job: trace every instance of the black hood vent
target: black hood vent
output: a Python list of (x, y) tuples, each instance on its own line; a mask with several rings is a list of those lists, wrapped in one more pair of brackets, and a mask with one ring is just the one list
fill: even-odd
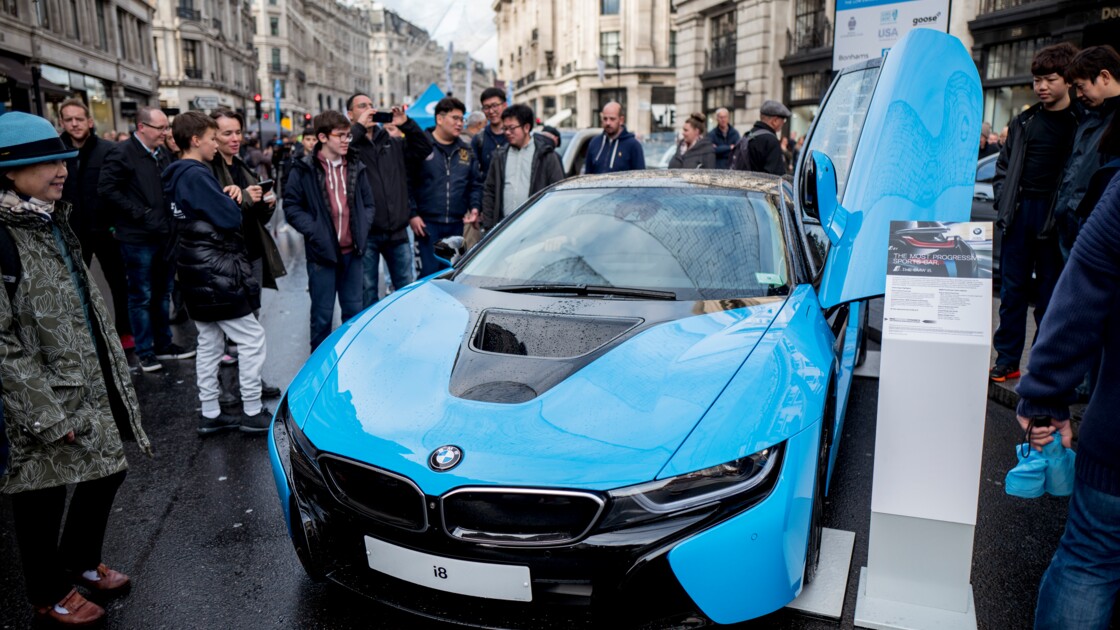
[(557, 359), (578, 357), (597, 350), (641, 323), (642, 319), (567, 315), (521, 311), (490, 309), (483, 313), (472, 340), (473, 348), (485, 352), (532, 357)]

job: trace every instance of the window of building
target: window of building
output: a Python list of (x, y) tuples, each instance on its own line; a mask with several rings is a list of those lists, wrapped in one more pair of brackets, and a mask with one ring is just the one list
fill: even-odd
[(1000, 44), (990, 47), (987, 52), (984, 77), (989, 80), (1021, 77), (1029, 80), (1031, 76), (1031, 62), (1035, 53), (1042, 48), (1054, 42), (1054, 38), (1048, 36), (1037, 38), (1017, 41)]
[(196, 79), (201, 78), (201, 66), (199, 56), (199, 44), (196, 40), (182, 39), (182, 61), (185, 74), (187, 78)]
[(269, 17), (270, 33), (271, 36), (279, 36), (279, 17)]
[(95, 4), (95, 9), (98, 31), (98, 45), (101, 50), (108, 51), (107, 21), (105, 12), (106, 0), (97, 0)]
[(677, 63), (677, 31), (670, 31), (669, 48), (669, 67), (676, 67)]
[(281, 64), (281, 52), (279, 48), (273, 47), (271, 50), (271, 65), (275, 68), (279, 68)]
[(619, 67), (620, 61), (620, 40), (618, 31), (605, 31), (600, 33), (600, 58), (602, 58), (608, 67)]
[(281, 80), (279, 81), (280, 85), (280, 88), (281, 98), (287, 98), (286, 91), (286, 80)]
[(708, 54), (707, 70), (734, 67), (736, 54), (736, 11), (730, 11), (711, 18), (711, 36)]
[(831, 45), (832, 29), (826, 14), (824, 0), (797, 0), (795, 7), (796, 14), (793, 38), (793, 52), (814, 49)]
[(48, 7), (49, 2), (34, 2), (34, 7), (36, 8), (37, 16), (39, 22), (39, 26), (46, 29), (50, 29), (50, 17)]
[(620, 11), (620, 0), (600, 0), (601, 10), (601, 15), (617, 15)]
[(556, 107), (557, 101), (555, 96), (543, 96), (541, 100), (541, 118), (547, 118), (553, 116), (556, 112)]
[(734, 96), (733, 85), (728, 84), (704, 88), (703, 94), (704, 102), (703, 107), (705, 112), (709, 113), (713, 113), (718, 109), (722, 107), (730, 110), (734, 110)]
[[(122, 59), (127, 59), (127, 42), (125, 35), (126, 21), (127, 15), (124, 11), (118, 8), (117, 13), (117, 42), (118, 56)], [(40, 2), (36, 4), (42, 5), (47, 3)]]
[(17, 0), (0, 0), (0, 11), (5, 15), (16, 18), (19, 18), (18, 4)]
[(69, 0), (70, 25), (67, 31), (68, 36), (76, 40), (80, 40), (81, 37), (79, 19), (79, 12), (77, 0)]

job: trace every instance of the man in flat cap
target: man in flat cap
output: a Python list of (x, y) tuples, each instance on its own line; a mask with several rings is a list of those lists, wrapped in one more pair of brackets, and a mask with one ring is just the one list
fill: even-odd
[(735, 145), (732, 166), (733, 170), (765, 172), (780, 176), (786, 174), (786, 166), (777, 135), (791, 115), (790, 110), (780, 102), (773, 100), (765, 100), (760, 110), (760, 120), (755, 123), (750, 132)]

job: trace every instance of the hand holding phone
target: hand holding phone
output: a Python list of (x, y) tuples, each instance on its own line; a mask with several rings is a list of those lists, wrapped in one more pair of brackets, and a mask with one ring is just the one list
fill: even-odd
[(267, 193), (271, 191), (274, 185), (274, 180), (270, 179), (266, 179), (260, 181), (258, 185), (262, 188), (262, 193)]
[(373, 114), (372, 118), (373, 122), (382, 124), (389, 123), (393, 122), (394, 118), (393, 112), (382, 112), (378, 111)]

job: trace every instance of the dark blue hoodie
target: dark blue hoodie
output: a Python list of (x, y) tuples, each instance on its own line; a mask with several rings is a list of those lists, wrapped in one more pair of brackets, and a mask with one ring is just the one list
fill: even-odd
[(645, 170), (644, 153), (641, 144), (634, 135), (623, 126), (620, 133), (614, 140), (608, 139), (605, 133), (595, 137), (590, 141), (585, 163), (585, 174), (599, 174), (633, 170)]
[(162, 177), (164, 197), (170, 204), (172, 216), (178, 219), (203, 220), (220, 230), (240, 230), (242, 221), (240, 207), (224, 192), (209, 166), (193, 159), (182, 159), (173, 163), (163, 171)]

